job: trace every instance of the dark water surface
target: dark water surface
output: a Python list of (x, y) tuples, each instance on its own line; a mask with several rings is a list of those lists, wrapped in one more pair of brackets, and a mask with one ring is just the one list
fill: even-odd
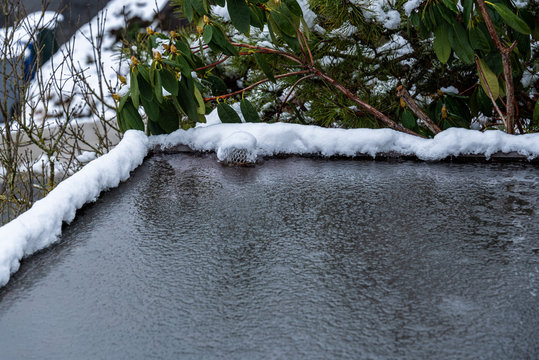
[(0, 359), (13, 359), (429, 359), (537, 359), (539, 355), (539, 192), (538, 167), (527, 165), (395, 163), (298, 159), (270, 160), (254, 168), (229, 168), (218, 165), (213, 157), (155, 156), (138, 169), (127, 183), (103, 195), (96, 204), (85, 208), (65, 231), (60, 243), (26, 260), (5, 288), (0, 289)]

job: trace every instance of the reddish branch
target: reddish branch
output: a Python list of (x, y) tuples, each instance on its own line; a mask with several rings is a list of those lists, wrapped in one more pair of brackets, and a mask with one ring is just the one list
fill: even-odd
[(401, 85), (397, 89), (397, 96), (403, 99), (406, 104), (423, 122), (432, 133), (437, 134), (442, 131), (430, 118), (417, 104), (406, 89)]
[(313, 72), (320, 77), (325, 80), (336, 88), (351, 100), (355, 102), (360, 105), (363, 109), (374, 116), (380, 120), (390, 128), (396, 130), (413, 135), (422, 137), (422, 136), (408, 129), (401, 125), (396, 123), (387, 116), (372, 106), (360, 99), (338, 82), (334, 79), (315, 68), (311, 68)]
[[(305, 59), (303, 60), (289, 53), (269, 48), (239, 43), (230, 43), (234, 46), (246, 48), (254, 50), (258, 53), (263, 53), (279, 55), (296, 63), (307, 70), (292, 72), (275, 76), (276, 79), (299, 75), (309, 74), (312, 76), (307, 76), (299, 80), (295, 85), (305, 79), (316, 76), (322, 79), (335, 87), (339, 91), (351, 100), (361, 106), (367, 112), (383, 122), (387, 126), (392, 129), (412, 135), (422, 137), (424, 137), (413, 131), (408, 129), (392, 120), (387, 116), (374, 107), (362, 100), (337, 81), (315, 67), (313, 58), (307, 42), (302, 32), (303, 44), (307, 50), (308, 56), (304, 53)], [(270, 80), (266, 78), (255, 83), (243, 89), (227, 94), (208, 98), (204, 98), (204, 101), (209, 101), (228, 98), (248, 91)]]
[(499, 37), (488, 13), (486, 7), (484, 0), (477, 0), (477, 3), (486, 25), (489, 33), (502, 57), (503, 68), (506, 87), (506, 118), (504, 122), (506, 123), (507, 133), (514, 134), (514, 88), (511, 65), (510, 62), (510, 54), (516, 45), (516, 41), (509, 47), (504, 46)]

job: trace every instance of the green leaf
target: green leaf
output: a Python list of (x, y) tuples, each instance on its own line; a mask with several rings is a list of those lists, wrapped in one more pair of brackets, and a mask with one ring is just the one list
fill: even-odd
[[(137, 70), (138, 70), (140, 75), (149, 83), (150, 83), (150, 78), (149, 71), (147, 65), (142, 65), (142, 64), (137, 66)], [(140, 85), (140, 77), (138, 80), (138, 81)]]
[(469, 29), (469, 35), (470, 43), (473, 49), (478, 50), (486, 51), (486, 52), (490, 51), (490, 46), (489, 42), (487, 38), (483, 32), (479, 27), (473, 27)]
[(198, 118), (197, 105), (195, 98), (192, 80), (189, 81), (186, 77), (181, 77), (179, 84), (180, 88), (178, 97), (177, 98), (181, 108), (187, 115), (191, 120), (196, 122)]
[(262, 30), (264, 26), (265, 15), (264, 14), (263, 10), (258, 7), (252, 6), (250, 6), (250, 21), (251, 25), (258, 28)]
[(225, 54), (231, 56), (238, 56), (238, 52), (230, 43), (219, 28), (211, 24), (212, 28), (212, 41), (208, 44), (213, 50), (215, 46)]
[(164, 69), (160, 71), (160, 73), (161, 78), (163, 87), (170, 93), (175, 96), (177, 96), (179, 88), (178, 84), (178, 80), (175, 75), (168, 70)]
[(288, 8), (293, 14), (299, 17), (302, 17), (303, 15), (302, 9), (296, 0), (282, 0), (282, 1)]
[(209, 86), (211, 90), (212, 94), (216, 96), (224, 94), (227, 92), (227, 88), (226, 83), (219, 77), (211, 74), (210, 73), (205, 80), (209, 83)]
[(183, 12), (189, 22), (193, 22), (192, 21), (194, 17), (194, 12), (193, 8), (191, 4), (191, 0), (184, 0), (183, 5)]
[(156, 135), (167, 134), (167, 132), (163, 129), (160, 127), (158, 123), (153, 121), (149, 121), (148, 123), (148, 127), (152, 135)]
[(137, 110), (140, 104), (139, 102), (140, 94), (140, 93), (138, 84), (136, 71), (131, 71), (130, 80), (131, 99), (132, 99), (134, 105)]
[(448, 34), (449, 30), (447, 25), (443, 22), (440, 26), (438, 26), (434, 34), (434, 41), (433, 45), (435, 53), (440, 62), (443, 64), (447, 63), (451, 53), (451, 44), (449, 43)]
[(213, 33), (213, 29), (212, 26), (206, 25), (204, 27), (203, 35), (203, 39), (206, 44), (209, 44), (211, 41)]
[(469, 64), (473, 64), (474, 60), (474, 52), (470, 45), (467, 33), (460, 23), (454, 22), (452, 28), (453, 31), (449, 31), (449, 41), (455, 53), (464, 63)]
[(215, 3), (221, 7), (224, 7), (225, 5), (225, 0), (215, 0)]
[[(288, 17), (284, 15), (281, 11), (277, 10), (274, 10), (270, 12), (271, 19), (275, 22), (275, 23), (278, 28), (282, 33), (287, 35), (290, 37), (296, 37), (296, 29), (295, 27)], [(282, 6), (280, 9), (283, 10)]]
[(473, 0), (464, 0), (462, 1), (463, 11), (464, 23), (466, 28), (469, 28), (470, 23), (471, 13), (473, 6)]
[(147, 98), (142, 97), (141, 99), (142, 105), (146, 114), (151, 121), (153, 121), (157, 122), (159, 118), (160, 113), (158, 104), (155, 101), (146, 99)]
[(539, 126), (539, 99), (538, 99), (535, 104), (533, 113), (532, 124), (536, 125), (534, 126)]
[(184, 55), (177, 55), (175, 59), (175, 61), (177, 65), (180, 69), (181, 74), (186, 77), (190, 78), (192, 77), (191, 73), (193, 69)]
[(138, 84), (138, 87), (140, 92), (141, 98), (145, 98), (147, 100), (151, 100), (153, 97), (153, 91), (152, 87), (149, 82), (143, 77), (142, 73), (139, 73), (137, 80)]
[(264, 57), (264, 55), (258, 53), (254, 53), (255, 60), (260, 67), (264, 73), (271, 81), (275, 83), (276, 81), (274, 77), (273, 71), (272, 69), (266, 61)]
[(130, 90), (128, 90), (128, 91), (125, 95), (121, 97), (118, 107), (117, 111), (120, 112), (128, 99), (130, 98)]
[(205, 1), (203, 0), (190, 0), (192, 6), (197, 13), (201, 15), (206, 15), (208, 14), (207, 9), (205, 5)]
[(402, 125), (408, 129), (413, 130), (417, 129), (417, 122), (414, 116), (410, 111), (406, 110), (404, 110), (402, 114)]
[(205, 113), (205, 103), (201, 93), (200, 94), (200, 90), (195, 86), (194, 91), (194, 95), (197, 102), (198, 103), (197, 112), (200, 115), (204, 115)]
[(444, 5), (449, 9), (455, 13), (455, 14), (459, 12), (458, 11), (456, 4), (451, 0), (443, 0)]
[(162, 83), (162, 81), (160, 72), (161, 71), (156, 69), (154, 72), (154, 91), (155, 97), (160, 104), (163, 100)]
[(122, 109), (121, 114), (125, 123), (126, 129), (132, 129), (144, 131), (144, 124), (140, 115), (131, 100), (127, 100), (125, 104)]
[(231, 21), (235, 28), (239, 31), (245, 34), (248, 34), (250, 29), (250, 11), (248, 6), (245, 0), (227, 0), (227, 8), (230, 15)]
[(240, 108), (246, 122), (260, 122), (260, 117), (254, 106), (247, 99), (243, 99), (240, 104)]
[(234, 109), (229, 105), (225, 103), (220, 103), (217, 108), (218, 114), (219, 117), (222, 123), (242, 123), (241, 119)]
[(162, 129), (169, 133), (173, 132), (179, 128), (179, 120), (178, 115), (174, 106), (170, 100), (168, 100), (163, 102), (160, 106), (160, 115), (157, 122)]
[(488, 2), (498, 13), (501, 16), (505, 23), (515, 30), (525, 35), (530, 35), (531, 31), (528, 25), (519, 17), (515, 14), (508, 8), (505, 5), (497, 3), (495, 4)]
[[(487, 95), (488, 94), (487, 85), (490, 89), (495, 100), (498, 98), (500, 92), (499, 89), (499, 85), (497, 77), (490, 69), (486, 63), (482, 59), (478, 58), (479, 66), (486, 80), (486, 84), (480, 74), (478, 73), (480, 80), (481, 86)], [(479, 68), (478, 71), (479, 73)]]

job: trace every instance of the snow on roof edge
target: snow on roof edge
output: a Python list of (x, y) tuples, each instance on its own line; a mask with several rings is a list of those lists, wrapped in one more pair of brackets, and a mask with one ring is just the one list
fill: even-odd
[[(199, 151), (217, 151), (224, 146), (251, 146), (257, 155), (266, 156), (281, 154), (319, 154), (323, 156), (368, 154), (374, 157), (378, 154), (394, 152), (406, 155), (414, 155), (423, 160), (440, 160), (450, 156), (470, 154), (489, 156), (498, 152), (516, 152), (530, 159), (539, 158), (539, 133), (515, 136), (495, 130), (483, 132), (472, 130), (453, 128), (443, 131), (432, 139), (425, 139), (387, 129), (330, 129), (309, 125), (288, 124), (246, 123), (242, 124), (218, 124), (177, 131), (172, 134), (148, 137), (140, 131), (127, 131), (120, 143), (107, 154), (91, 162), (78, 172), (62, 182), (43, 199), (35, 203), (33, 207), (14, 220), (0, 228), (0, 288), (7, 283), (12, 273), (18, 270), (21, 259), (58, 241), (63, 223), (73, 221), (77, 210), (85, 204), (96, 200), (102, 191), (115, 187), (129, 178), (131, 172), (141, 164), (150, 150), (157, 146), (164, 148), (183, 145)], [(257, 141), (245, 142), (245, 133), (251, 134)]]

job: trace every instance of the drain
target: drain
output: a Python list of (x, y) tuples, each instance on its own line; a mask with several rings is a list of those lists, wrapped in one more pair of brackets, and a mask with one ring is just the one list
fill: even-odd
[(252, 166), (256, 163), (257, 155), (257, 151), (256, 146), (257, 142), (255, 137), (248, 132), (240, 131), (232, 134), (222, 142), (217, 151), (217, 156), (219, 161), (227, 165), (236, 166)]

